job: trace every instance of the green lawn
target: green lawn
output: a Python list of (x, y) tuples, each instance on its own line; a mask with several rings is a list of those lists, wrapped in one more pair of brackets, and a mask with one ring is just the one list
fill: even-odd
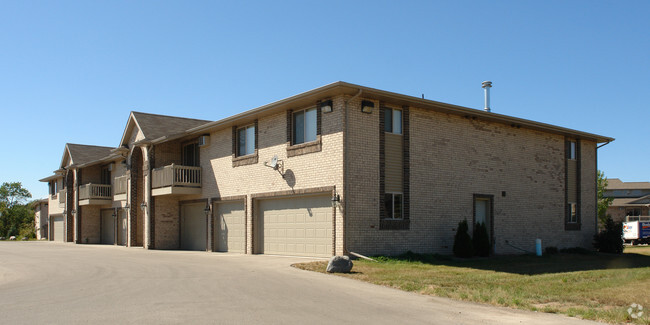
[[(650, 324), (650, 317), (646, 309), (641, 319), (635, 320), (628, 316), (627, 310), (633, 302), (650, 309), (650, 246), (640, 247), (626, 247), (624, 255), (592, 254), (558, 254), (540, 257), (532, 256), (509, 256), (480, 259), (459, 260), (444, 256), (408, 254), (397, 258), (379, 258), (380, 262), (360, 260), (354, 261), (353, 272), (342, 276), (423, 294), (551, 313), (560, 313), (587, 319), (616, 323)], [(324, 273), (327, 262), (297, 263), (298, 268)]]

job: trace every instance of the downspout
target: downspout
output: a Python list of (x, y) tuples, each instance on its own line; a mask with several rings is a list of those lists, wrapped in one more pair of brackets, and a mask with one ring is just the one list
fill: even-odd
[(348, 134), (348, 103), (353, 100), (359, 97), (362, 93), (362, 89), (359, 89), (355, 95), (348, 99), (344, 101), (343, 131), (343, 143), (344, 141), (343, 150), (343, 203), (342, 201), (343, 209), (343, 235), (343, 254), (345, 255), (347, 252), (347, 238), (346, 234), (348, 221), (347, 210), (347, 200), (348, 188), (349, 188), (347, 179), (348, 165), (347, 153), (349, 145)]

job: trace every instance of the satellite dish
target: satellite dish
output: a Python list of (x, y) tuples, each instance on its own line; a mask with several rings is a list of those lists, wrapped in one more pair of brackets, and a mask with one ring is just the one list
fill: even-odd
[(278, 168), (277, 167), (278, 162), (278, 158), (277, 155), (274, 155), (273, 158), (272, 158), (269, 166), (274, 169)]

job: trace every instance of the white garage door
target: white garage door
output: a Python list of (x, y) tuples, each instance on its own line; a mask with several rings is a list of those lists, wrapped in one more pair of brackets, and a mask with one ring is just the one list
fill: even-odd
[(115, 236), (114, 238), (115, 232), (115, 226), (113, 214), (114, 210), (101, 210), (101, 243), (104, 244), (110, 244), (110, 245), (114, 244)]
[(119, 210), (118, 217), (118, 225), (117, 229), (118, 233), (118, 245), (126, 246), (127, 240), (127, 227), (128, 223), (126, 213), (124, 210)]
[(320, 256), (327, 257), (332, 255), (332, 213), (331, 200), (329, 196), (310, 196), (268, 200), (259, 201), (259, 215), (261, 228), (258, 235), (263, 247), (262, 253), (269, 254), (296, 255), (301, 256)]
[(56, 241), (63, 242), (64, 240), (64, 231), (65, 227), (64, 220), (63, 216), (57, 216), (53, 218), (53, 240)]
[(245, 217), (244, 206), (243, 202), (218, 203), (215, 218), (214, 236), (215, 240), (215, 250), (221, 252), (232, 252), (245, 253), (246, 238)]
[(206, 228), (205, 203), (198, 203), (196, 204), (186, 204), (181, 207), (181, 249), (189, 250), (206, 251), (207, 232)]

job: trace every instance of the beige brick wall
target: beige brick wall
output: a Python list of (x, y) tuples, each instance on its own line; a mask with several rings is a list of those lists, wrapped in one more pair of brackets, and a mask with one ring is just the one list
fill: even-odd
[(464, 218), (471, 222), (473, 215), (473, 194), (494, 195), (494, 219), (495, 251), (499, 254), (518, 253), (504, 241), (533, 252), (536, 238), (542, 238), (544, 246), (570, 247), (579, 246), (589, 248), (595, 229), (595, 143), (582, 142), (582, 231), (564, 231), (564, 138), (561, 136), (425, 110), (412, 107), (410, 111), (411, 194), (410, 217), (411, 221), (410, 230), (379, 230), (379, 129), (379, 109), (370, 115), (361, 113), (357, 108), (351, 109), (349, 158), (355, 160), (349, 165), (350, 189), (348, 196), (348, 249), (364, 254), (397, 254), (408, 251), (451, 254), (456, 225)]
[(100, 206), (83, 206), (79, 208), (81, 211), (81, 230), (80, 243), (87, 244), (95, 244), (100, 243), (100, 224), (101, 220), (100, 215)]
[[(286, 112), (260, 117), (258, 121), (258, 164), (232, 167), (232, 128), (228, 127), (211, 133), (210, 145), (201, 149), (200, 156), (203, 173), (203, 189), (201, 198), (224, 197), (247, 195), (247, 251), (251, 253), (253, 214), (251, 195), (264, 193), (305, 189), (328, 186), (335, 186), (342, 190), (343, 177), (342, 154), (342, 117), (343, 97), (334, 98), (334, 110), (330, 113), (322, 113), (322, 151), (287, 158), (286, 125)], [(286, 175), (284, 179), (278, 172), (264, 165), (264, 161), (270, 161), (275, 154), (283, 161)], [(295, 107), (294, 110), (314, 107), (315, 105), (304, 107)]]
[(101, 171), (102, 165), (99, 164), (87, 167), (81, 169), (81, 174), (80, 181), (79, 185), (83, 185), (91, 183), (94, 184), (100, 184), (101, 182)]
[(180, 220), (179, 211), (179, 196), (159, 196), (154, 198), (155, 206), (155, 230), (155, 240), (154, 244), (156, 249), (178, 249), (180, 245), (179, 238), (179, 224)]

